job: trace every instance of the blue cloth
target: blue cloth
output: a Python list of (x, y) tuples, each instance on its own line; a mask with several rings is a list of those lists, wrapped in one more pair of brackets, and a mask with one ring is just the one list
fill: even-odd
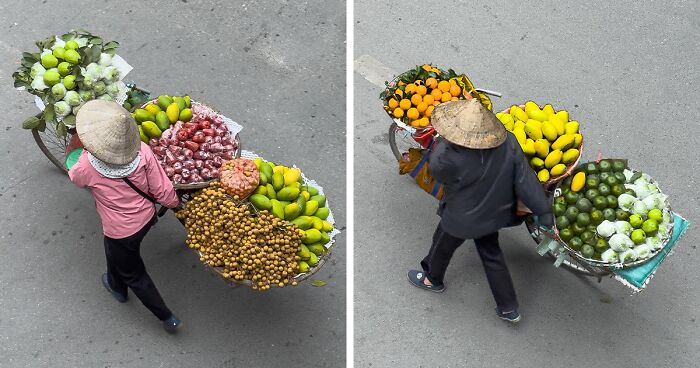
[(653, 258), (647, 262), (638, 266), (615, 270), (612, 271), (619, 277), (623, 279), (638, 291), (644, 288), (648, 281), (653, 275), (669, 253), (683, 235), (689, 226), (689, 222), (684, 218), (674, 213), (673, 214), (674, 225), (672, 235), (670, 239), (663, 249)]

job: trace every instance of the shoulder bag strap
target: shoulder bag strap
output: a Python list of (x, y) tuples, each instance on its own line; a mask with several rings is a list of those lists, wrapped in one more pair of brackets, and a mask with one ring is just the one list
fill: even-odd
[(140, 195), (149, 201), (155, 204), (157, 203), (155, 199), (142, 191), (132, 182), (126, 177), (123, 177), (122, 180), (127, 184), (135, 191)]

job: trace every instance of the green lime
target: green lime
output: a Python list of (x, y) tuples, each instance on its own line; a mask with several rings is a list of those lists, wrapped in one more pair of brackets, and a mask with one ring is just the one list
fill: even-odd
[(586, 244), (595, 244), (595, 233), (586, 230), (579, 236), (582, 241)]
[(592, 174), (585, 176), (588, 178), (593, 178), (597, 180), (600, 180), (599, 174)]
[(573, 237), (568, 241), (568, 245), (574, 250), (580, 250), (583, 245), (583, 243), (581, 239), (577, 237)]
[(612, 186), (611, 190), (611, 194), (616, 196), (618, 197), (625, 192), (625, 188), (624, 185), (620, 184), (615, 184), (617, 185)]
[(608, 207), (608, 203), (607, 198), (601, 195), (599, 196), (594, 198), (593, 203), (594, 207), (600, 210), (606, 209)]
[(571, 223), (566, 216), (558, 216), (560, 217), (556, 217), (555, 223), (558, 229), (562, 229), (567, 228), (569, 227)]
[(576, 221), (577, 217), (580, 212), (577, 207), (572, 206), (568, 208), (567, 209), (565, 215), (568, 220), (572, 223)]
[(565, 228), (559, 232), (560, 238), (566, 242), (567, 242), (572, 239), (574, 235), (571, 229), (567, 228)]
[(602, 183), (598, 186), (598, 189), (601, 195), (606, 196), (611, 194), (611, 190), (609, 185)]
[(642, 229), (644, 233), (649, 235), (652, 236), (656, 234), (658, 230), (658, 224), (656, 220), (648, 219), (642, 224)]
[(580, 212), (590, 212), (593, 206), (591, 202), (591, 201), (586, 198), (580, 198), (576, 203), (576, 207), (578, 208)]
[(572, 230), (575, 235), (580, 235), (585, 231), (587, 230), (585, 226), (582, 226), (577, 223), (574, 223), (571, 227)]
[(605, 220), (611, 221), (615, 221), (616, 219), (616, 213), (614, 209), (609, 208), (605, 208), (603, 211), (603, 216)]
[(608, 160), (601, 160), (598, 165), (601, 172), (608, 172), (612, 170), (612, 163)]
[(580, 225), (581, 226), (587, 226), (591, 223), (591, 219), (589, 214), (585, 212), (582, 212), (577, 215), (576, 224)]
[(617, 209), (616, 212), (616, 219), (619, 221), (629, 221), (630, 214), (627, 212), (621, 209)]
[(636, 229), (638, 229), (642, 227), (644, 221), (640, 215), (634, 214), (629, 216), (629, 222), (632, 227)]
[(594, 248), (590, 245), (588, 244), (584, 244), (581, 248), (580, 253), (586, 258), (592, 258), (595, 252)]
[(599, 186), (600, 182), (598, 178), (594, 177), (588, 177), (586, 180), (586, 186), (585, 184), (586, 189), (591, 189), (596, 188)]
[(618, 206), (618, 204), (617, 197), (613, 195), (608, 195), (606, 198), (608, 205), (609, 208), (617, 208)]
[(644, 231), (641, 229), (637, 229), (633, 231), (632, 232), (630, 238), (635, 244), (639, 244), (644, 243), (646, 239), (646, 235)]
[(636, 192), (635, 194), (634, 190), (630, 189), (626, 189), (624, 193), (631, 195), (635, 197), (636, 197)]
[(610, 177), (614, 174), (607, 172), (602, 172), (599, 174), (599, 178), (602, 184), (603, 183)]
[[(626, 166), (623, 160), (614, 160), (612, 164), (612, 168), (614, 172), (621, 173), (625, 170)], [(624, 174), (623, 177), (624, 179)]]
[(586, 230), (592, 232), (594, 234), (596, 234), (597, 226), (595, 224), (591, 223), (586, 228)]
[(603, 254), (596, 251), (593, 256), (592, 259), (599, 261), (601, 260), (602, 255)]
[(599, 191), (596, 189), (587, 189), (585, 193), (585, 197), (590, 201), (592, 202), (594, 199), (596, 197), (600, 195)]
[(609, 246), (607, 241), (605, 239), (601, 238), (596, 238), (596, 242), (594, 246), (594, 247), (596, 250), (596, 251), (601, 253), (608, 249)]
[(560, 203), (566, 205), (566, 201), (564, 196), (558, 196), (560, 197), (556, 197), (554, 201), (554, 204), (556, 204)]
[(565, 214), (567, 206), (565, 204), (559, 203), (555, 203), (553, 206), (553, 214), (556, 216), (561, 216)]
[(578, 200), (580, 197), (581, 196), (577, 193), (573, 192), (568, 192), (565, 196), (566, 202), (571, 205), (575, 204)]
[(626, 182), (626, 178), (624, 174), (621, 172), (616, 172), (615, 171), (614, 176), (617, 180), (617, 182), (621, 184)]
[(602, 211), (598, 209), (594, 209), (590, 214), (591, 220), (592, 223), (596, 225), (600, 224), (604, 219)]
[(661, 210), (657, 209), (653, 209), (648, 212), (647, 216), (649, 220), (654, 220), (658, 223), (659, 223), (663, 221), (663, 214)]
[(594, 174), (598, 172), (599, 170), (596, 164), (594, 163), (589, 163), (585, 165), (584, 170), (585, 170), (587, 174)]
[(617, 184), (618, 184), (618, 180), (617, 179), (614, 175), (609, 175), (605, 180), (605, 184), (606, 184), (611, 187), (611, 188)]

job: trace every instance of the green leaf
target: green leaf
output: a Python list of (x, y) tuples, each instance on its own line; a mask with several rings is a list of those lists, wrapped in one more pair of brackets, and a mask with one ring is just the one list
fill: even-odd
[(76, 116), (72, 114), (71, 114), (63, 118), (63, 123), (68, 126), (75, 126), (76, 118)]
[(34, 54), (26, 52), (23, 52), (22, 55), (23, 58), (30, 59), (34, 59)]
[(55, 123), (55, 113), (52, 105), (50, 106), (46, 106), (46, 107), (44, 111), (44, 119), (47, 123), (51, 123), (51, 124)]
[(46, 122), (42, 119), (41, 119), (38, 126), (36, 128), (38, 131), (43, 132), (45, 131), (46, 127)]
[(33, 129), (37, 128), (40, 124), (41, 120), (35, 116), (33, 116), (23, 121), (22, 126), (23, 129)]
[(103, 41), (100, 37), (93, 37), (89, 39), (89, 43), (95, 45), (100, 45), (104, 42)]
[(24, 66), (28, 68), (30, 68), (35, 64), (33, 63), (37, 62), (30, 59), (24, 58), (21, 60), (21, 64)]
[(317, 287), (322, 287), (326, 285), (327, 283), (321, 280), (316, 280), (318, 279), (311, 281), (311, 285)]
[(97, 46), (93, 46), (87, 49), (86, 48), (86, 53), (88, 56), (88, 60), (90, 63), (95, 62), (95, 63), (99, 62), (101, 51), (101, 47)]
[(67, 129), (64, 123), (63, 122), (59, 122), (57, 125), (56, 130), (57, 135), (62, 138), (66, 137), (67, 135)]

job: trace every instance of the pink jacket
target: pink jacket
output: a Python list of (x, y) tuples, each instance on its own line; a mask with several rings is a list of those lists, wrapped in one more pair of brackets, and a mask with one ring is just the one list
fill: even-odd
[[(154, 205), (131, 188), (121, 179), (112, 179), (103, 176), (93, 168), (85, 150), (78, 161), (69, 171), (70, 180), (79, 187), (90, 189), (94, 197), (97, 211), (100, 216), (105, 236), (116, 239), (125, 238), (138, 232), (153, 216), (155, 212)], [(174, 208), (180, 203), (172, 184), (147, 144), (141, 143), (140, 154), (141, 158), (137, 169), (127, 177), (137, 187), (152, 197), (159, 203), (169, 208)]]

